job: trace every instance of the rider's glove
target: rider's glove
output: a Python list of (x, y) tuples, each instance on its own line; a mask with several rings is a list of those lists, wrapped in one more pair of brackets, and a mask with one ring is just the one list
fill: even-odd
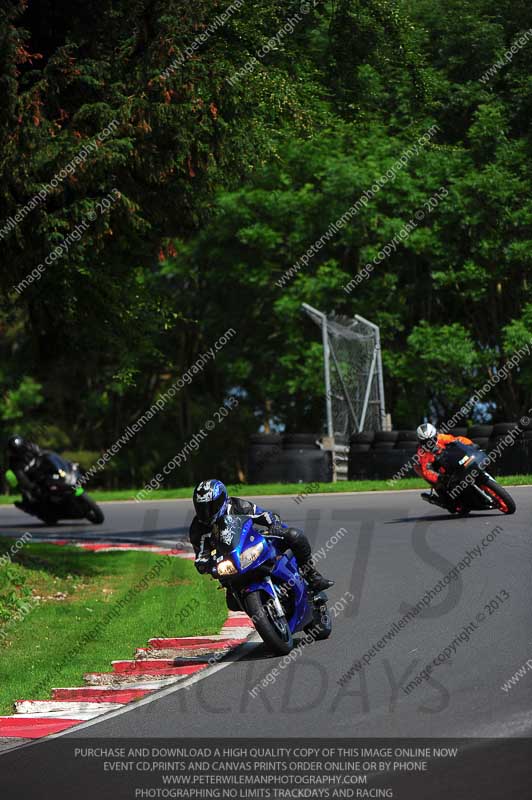
[(211, 557), (204, 555), (200, 555), (195, 560), (194, 564), (197, 570), (200, 574), (204, 574), (208, 572), (210, 568), (211, 562)]
[(15, 489), (17, 487), (18, 483), (17, 478), (14, 472), (10, 469), (8, 469), (5, 473), (6, 482), (7, 481), (11, 488)]
[(285, 531), (281, 523), (276, 521), (274, 524), (269, 527), (268, 532), (270, 535), (277, 536), (283, 536)]

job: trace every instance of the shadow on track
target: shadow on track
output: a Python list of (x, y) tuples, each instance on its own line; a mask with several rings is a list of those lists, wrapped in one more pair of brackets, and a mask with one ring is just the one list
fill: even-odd
[(61, 527), (66, 528), (77, 527), (79, 528), (84, 527), (86, 528), (91, 524), (86, 521), (74, 521), (62, 520), (64, 521), (59, 521), (53, 526), (47, 524), (41, 521), (34, 521), (24, 524), (21, 523), (6, 525), (2, 533), (8, 532), (10, 530), (16, 530), (34, 528), (41, 530), (46, 529), (52, 531)]
[[(257, 643), (253, 642), (253, 649), (243, 655), (240, 647), (247, 645), (242, 645), (231, 652), (220, 661), (234, 662), (238, 661), (245, 662), (259, 661), (280, 660), (285, 656), (274, 653), (267, 648), (266, 644), (261, 641)], [(294, 647), (291, 653), (307, 646), (303, 642), (305, 635), (301, 630), (294, 637)], [(312, 644), (317, 644), (317, 641)]]
[(454, 522), (465, 521), (469, 519), (477, 519), (483, 517), (493, 516), (493, 512), (483, 513), (474, 513), (465, 516), (447, 514), (427, 515), (404, 517), (386, 521), (382, 524), (386, 525), (422, 521), (433, 522), (450, 521)]

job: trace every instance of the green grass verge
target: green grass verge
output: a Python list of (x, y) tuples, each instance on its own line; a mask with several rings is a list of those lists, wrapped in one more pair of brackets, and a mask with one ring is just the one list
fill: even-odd
[[(427, 482), (417, 478), (404, 478), (392, 485), (386, 480), (341, 481), (336, 483), (323, 483), (313, 490), (321, 493), (336, 493), (415, 489), (423, 489), (427, 487)], [(273, 483), (252, 485), (244, 484), (228, 484), (229, 494), (247, 496), (276, 495), (298, 495), (305, 491), (306, 483)], [(128, 500), (134, 500), (138, 489), (126, 489), (122, 490), (98, 490), (90, 491), (90, 495), (98, 502)], [(145, 500), (192, 498), (193, 487), (182, 487), (178, 488), (157, 490), (150, 493)], [(532, 485), (532, 474), (497, 477), (498, 482), (504, 486)], [(0, 495), (0, 504), (12, 503), (16, 496)], [(312, 494), (312, 488), (306, 492)]]
[[(51, 687), (82, 686), (85, 672), (111, 671), (111, 660), (132, 658), (136, 647), (145, 645), (152, 636), (174, 636), (218, 633), (226, 617), (225, 593), (218, 591), (216, 582), (199, 575), (190, 561), (137, 551), (98, 553), (87, 552), (79, 548), (27, 543), (13, 558), (12, 563), (0, 563), (0, 714), (13, 713), (12, 703), (19, 699), (49, 699)], [(8, 552), (14, 540), (0, 539), (0, 555)], [(30, 610), (24, 615), (21, 608), (28, 598)], [(141, 583), (141, 591), (131, 591)]]

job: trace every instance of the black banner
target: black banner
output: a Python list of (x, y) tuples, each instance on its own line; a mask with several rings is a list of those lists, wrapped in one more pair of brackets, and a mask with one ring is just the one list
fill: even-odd
[(216, 799), (292, 800), (348, 798), (353, 800), (383, 798), (406, 800), (498, 800), (509, 797), (523, 799), (532, 797), (532, 740), (526, 739), (366, 739), (284, 739), (196, 739), (91, 739), (61, 737), (24, 746), (0, 754), (0, 787), (3, 800), (53, 798), (57, 800), (83, 798), (116, 798), (120, 800), (195, 800)]

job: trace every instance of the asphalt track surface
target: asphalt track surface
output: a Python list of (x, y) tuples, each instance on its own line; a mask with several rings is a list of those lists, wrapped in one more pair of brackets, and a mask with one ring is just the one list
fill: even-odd
[[(531, 586), (532, 582), (532, 488), (512, 489), (518, 507), (515, 515), (507, 517), (494, 512), (456, 519), (423, 503), (416, 492), (306, 496), (299, 504), (291, 497), (256, 498), (257, 502), (280, 513), (285, 521), (305, 529), (315, 549), (327, 548), (317, 566), (336, 582), (330, 593), (330, 606), (344, 596), (348, 606), (337, 614), (331, 639), (311, 644), (266, 687), (253, 697), (248, 692), (281, 662), (260, 644), (246, 657), (200, 682), (188, 692), (178, 692), (85, 729), (88, 735), (159, 736), (256, 735), (258, 717), (262, 736), (302, 736), (314, 732), (328, 736), (508, 737), (532, 734), (532, 673), (506, 694), (500, 687), (532, 654)], [(0, 508), (1, 531), (16, 535), (27, 529), (36, 536), (84, 539), (92, 538), (167, 543), (186, 540), (193, 507), (186, 501), (105, 504), (106, 522), (101, 528), (77, 522), (50, 529), (23, 517), (13, 506)], [(364, 668), (341, 687), (337, 681), (397, 620), (497, 526), (503, 529), (432, 602), (431, 607), (409, 622)], [(434, 669), (432, 680), (406, 695), (402, 688), (458, 635), (479, 612), (487, 617), (466, 643), (462, 641), (450, 660)], [(504, 590), (510, 596), (491, 614), (483, 607)], [(334, 537), (341, 527), (347, 532)]]
[[(330, 639), (304, 646), (293, 660), (281, 668), (281, 659), (267, 652), (262, 643), (246, 647), (242, 656), (185, 690), (176, 688), (151, 701), (130, 706), (129, 710), (69, 733), (69, 737), (312, 737), (463, 737), (468, 738), (532, 736), (532, 671), (507, 693), (500, 688), (532, 655), (532, 625), (530, 607), (532, 579), (532, 487), (510, 489), (517, 503), (517, 514), (507, 517), (492, 511), (458, 519), (423, 503), (417, 492), (308, 495), (299, 504), (291, 497), (255, 498), (260, 505), (277, 511), (290, 524), (304, 528), (315, 549), (326, 548), (318, 568), (337, 583), (330, 591), (330, 605), (348, 597), (346, 608), (338, 612)], [(143, 503), (106, 503), (106, 522), (101, 528), (78, 523), (50, 529), (23, 517), (14, 507), (0, 507), (1, 532), (16, 536), (27, 530), (35, 536), (171, 543), (185, 540), (193, 509), (187, 500)], [(389, 629), (460, 561), (480, 544), (482, 552), (433, 599), (429, 607), (400, 629), (383, 649), (374, 651), (363, 671), (356, 673), (342, 686), (338, 681)], [(467, 641), (460, 642), (450, 660), (434, 668), (431, 678), (406, 695), (403, 688), (480, 614), (484, 617)], [(277, 678), (252, 696), (250, 692), (277, 667)], [(498, 608), (489, 603), (498, 595)]]

